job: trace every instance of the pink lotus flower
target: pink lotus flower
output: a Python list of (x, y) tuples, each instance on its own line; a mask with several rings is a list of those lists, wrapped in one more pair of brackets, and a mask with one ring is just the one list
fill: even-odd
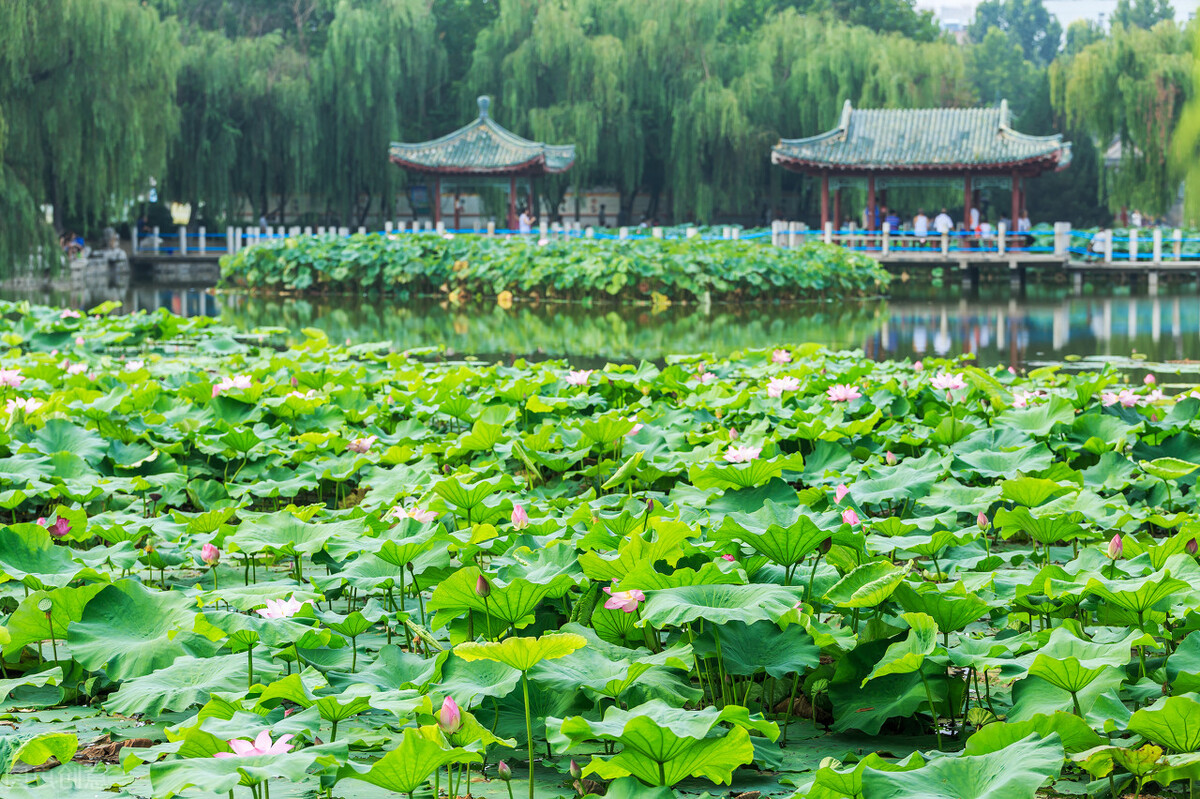
[(923, 372), (923, 361), (919, 360), (913, 364), (913, 370), (917, 372)]
[(721, 555), (719, 559), (729, 562), (735, 562), (736, 559), (734, 555), (726, 553)]
[(896, 455), (890, 451), (885, 451), (885, 461), (887, 465), (892, 466), (896, 465), (898, 460)]
[(139, 371), (145, 366), (145, 362), (142, 360), (131, 360), (126, 363), (124, 367), (126, 371)]
[(848, 508), (843, 511), (842, 516), (843, 522), (852, 526), (860, 525), (860, 520), (856, 512), (852, 508)]
[(792, 361), (792, 356), (790, 352), (784, 349), (775, 349), (772, 354), (771, 359), (772, 363), (777, 364), (785, 364)]
[(370, 450), (377, 440), (377, 436), (372, 435), (367, 437), (354, 439), (347, 444), (347, 449), (353, 452), (362, 454)]
[(55, 538), (60, 538), (66, 535), (71, 530), (71, 526), (68, 520), (62, 517), (58, 517), (52, 526), (44, 517), (39, 517), (37, 523), (41, 526), (47, 529), (48, 533)]
[(462, 717), (460, 709), (454, 699), (450, 696), (446, 696), (444, 700), (441, 708), (437, 714), (438, 726), (445, 735), (451, 735), (459, 730), (462, 725)]
[(5, 387), (18, 388), (25, 378), (20, 373), (20, 369), (0, 369), (0, 387)]
[(800, 385), (798, 378), (791, 376), (785, 376), (771, 379), (767, 386), (767, 396), (773, 398), (780, 398), (785, 391), (795, 391), (799, 389)]
[(1142, 401), (1146, 404), (1148, 404), (1168, 399), (1161, 389), (1155, 388), (1144, 397)]
[(415, 506), (409, 510), (404, 509), (402, 506), (398, 505), (393, 507), (382, 517), (386, 520), (400, 520), (406, 518), (410, 518), (421, 523), (426, 523), (432, 521), (438, 517), (437, 512), (430, 510), (425, 510)]
[(211, 543), (205, 543), (202, 548), (201, 555), (201, 560), (207, 565), (211, 567), (216, 565), (220, 562), (221, 553), (219, 549)]
[(289, 618), (295, 615), (307, 602), (299, 602), (292, 596), (286, 600), (267, 600), (265, 608), (256, 609), (256, 612), (264, 618), (271, 619)]
[(731, 445), (725, 452), (725, 460), (730, 463), (745, 463), (755, 460), (761, 452), (761, 447), (747, 445), (743, 446)]
[(538, 240), (538, 246), (546, 246), (549, 242), (549, 240), (545, 238), (543, 238)]
[(303, 393), (295, 390), (288, 393), (285, 398), (289, 398), (294, 397), (303, 400), (312, 399), (319, 396), (317, 390), (309, 390)]
[(701, 384), (706, 385), (710, 383), (716, 379), (716, 375), (711, 372), (704, 372), (699, 375), (697, 379)]
[(1103, 392), (1101, 395), (1101, 403), (1103, 407), (1108, 407), (1117, 403), (1119, 399), (1117, 394), (1110, 392)]
[(253, 383), (252, 378), (248, 375), (239, 375), (231, 377), (226, 377), (213, 386), (212, 395), (214, 398), (223, 392), (233, 389), (247, 389), (251, 387)]
[(981, 530), (987, 530), (990, 525), (990, 523), (986, 515), (981, 511), (977, 514), (977, 524)]
[(70, 309), (65, 309), (60, 313), (60, 318), (64, 320), (67, 319), (79, 319), (83, 315), (78, 310)]
[(729, 437), (731, 441), (737, 440), (739, 438), (739, 434), (736, 428), (730, 428), (729, 433)]
[(636, 417), (630, 417), (628, 420), (634, 422), (634, 426), (626, 433), (626, 437), (631, 437), (637, 434), (644, 426), (644, 424), (636, 420)]
[(949, 391), (962, 389), (966, 387), (966, 384), (961, 373), (956, 374), (942, 373), (931, 379), (931, 385), (937, 389)]
[(1123, 553), (1123, 542), (1120, 534), (1115, 534), (1108, 544), (1107, 553), (1111, 560), (1115, 560), (1121, 558)]
[(512, 774), (511, 767), (504, 761), (500, 761), (497, 765), (497, 776), (501, 781), (508, 782), (512, 780)]
[(1144, 378), (1144, 384), (1148, 386), (1156, 384), (1156, 377), (1152, 374), (1147, 374)]
[(590, 375), (595, 370), (570, 370), (566, 378), (566, 381), (569, 385), (578, 386), (588, 385)]
[(637, 610), (639, 603), (645, 600), (645, 596), (643, 592), (635, 589), (627, 591), (623, 591), (613, 592), (609, 586), (602, 589), (604, 593), (609, 594), (610, 599), (606, 600), (604, 607), (607, 609), (618, 609), (627, 613), (631, 613)]
[(75, 345), (78, 347), (82, 347), (85, 343), (85, 339), (81, 336), (77, 336), (74, 341)]
[(1117, 399), (1123, 407), (1135, 407), (1138, 403), (1139, 397), (1130, 390), (1128, 389), (1124, 389), (1117, 395)]
[(488, 580), (482, 574), (478, 576), (475, 588), (475, 591), (478, 596), (485, 599), (491, 596), (491, 586)]
[(860, 398), (862, 395), (856, 386), (849, 384), (835, 384), (827, 389), (827, 395), (830, 400), (836, 402), (848, 402)]
[(6, 404), (6, 411), (11, 415), (17, 410), (21, 410), (27, 413), (31, 413), (44, 405), (43, 401), (30, 397), (28, 398), (17, 398), (9, 399)]
[(835, 502), (840, 504), (843, 498), (849, 493), (850, 489), (844, 484), (839, 484), (835, 489)]
[(288, 743), (294, 736), (290, 734), (283, 735), (276, 741), (272, 743), (269, 731), (264, 729), (253, 742), (243, 739), (232, 739), (227, 742), (234, 751), (232, 753), (220, 752), (214, 754), (214, 758), (225, 758), (259, 756), (272, 756), (287, 753), (292, 749), (292, 745)]
[(76, 364), (71, 364), (66, 367), (66, 370), (69, 375), (78, 375), (87, 371), (87, 364), (78, 363)]
[(526, 529), (530, 523), (530, 518), (521, 504), (515, 504), (510, 516), (510, 519), (514, 529), (521, 530)]

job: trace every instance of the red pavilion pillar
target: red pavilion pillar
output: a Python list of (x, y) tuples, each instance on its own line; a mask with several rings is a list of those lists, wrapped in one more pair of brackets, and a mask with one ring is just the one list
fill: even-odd
[(835, 230), (840, 229), (841, 225), (842, 209), (842, 190), (840, 187), (834, 191), (834, 202), (833, 221)]
[(512, 231), (516, 229), (517, 225), (516, 202), (516, 181), (515, 176), (510, 176), (510, 187), (509, 198), (508, 217), (506, 226), (508, 230)]
[(964, 229), (969, 229), (972, 204), (972, 183), (970, 174), (964, 175), (964, 204), (963, 225)]
[(1019, 215), (1021, 204), (1021, 199), (1020, 178), (1015, 171), (1012, 176), (1012, 185), (1011, 214), (1010, 219), (1011, 231), (1015, 232)]
[(433, 214), (433, 221), (436, 228), (441, 219), (441, 191), (440, 193), (441, 184), (440, 177), (436, 177), (434, 181)]
[(830, 191), (829, 190), (829, 176), (828, 171), (823, 171), (821, 177), (821, 228), (823, 233), (829, 220)]
[(875, 178), (872, 173), (868, 178), (867, 203), (868, 213), (867, 224), (866, 226), (868, 230), (874, 230), (876, 223), (876, 201)]

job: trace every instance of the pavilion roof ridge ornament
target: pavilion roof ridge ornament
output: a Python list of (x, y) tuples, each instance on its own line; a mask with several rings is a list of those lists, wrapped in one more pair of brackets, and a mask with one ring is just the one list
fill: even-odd
[(560, 173), (570, 168), (575, 160), (575, 145), (551, 145), (526, 139), (504, 128), (490, 116), (490, 98), (485, 95), (477, 98), (479, 113), (477, 118), (462, 128), (430, 141), (415, 143), (393, 142), (389, 148), (389, 157), (392, 162), (409, 171), (428, 174), (531, 176)]
[(808, 138), (782, 139), (772, 148), (771, 161), (787, 169), (810, 174), (935, 173), (1009, 174), (1015, 171), (1027, 176), (1065, 168), (1071, 161), (1071, 145), (1059, 135), (1037, 136), (1013, 130), (1008, 102), (1002, 99), (998, 106), (967, 108), (855, 109), (849, 99), (845, 100), (836, 128)]

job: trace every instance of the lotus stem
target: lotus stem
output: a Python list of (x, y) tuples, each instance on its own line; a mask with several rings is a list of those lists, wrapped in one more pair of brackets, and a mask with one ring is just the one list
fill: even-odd
[(815, 577), (815, 573), (819, 565), (822, 555), (820, 550), (818, 547), (817, 555), (812, 568), (810, 572), (805, 599), (814, 605), (814, 612), (815, 610), (815, 603), (812, 596)]
[(939, 719), (930, 686), (922, 669), (917, 669), (925, 690), (932, 718), (939, 752), (943, 750), (943, 746), (941, 733), (939, 725)]
[(253, 645), (247, 648), (248, 664), (248, 691), (252, 689), (254, 681), (253, 676)]
[(525, 712), (527, 736), (527, 745), (529, 761), (528, 794), (530, 799), (535, 799), (534, 793), (535, 789), (534, 776), (535, 769), (534, 762), (534, 745), (530, 707), (527, 672), (522, 671), (522, 684)]
[(795, 701), (795, 697), (798, 689), (800, 673), (796, 672), (793, 680), (793, 684), (787, 705), (785, 709), (784, 722), (782, 740), (782, 746), (786, 746), (788, 725), (790, 721), (791, 711)]

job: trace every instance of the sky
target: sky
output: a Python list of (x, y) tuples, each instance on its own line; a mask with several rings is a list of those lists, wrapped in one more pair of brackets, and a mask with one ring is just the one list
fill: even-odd
[[(1107, 21), (1117, 4), (1117, 0), (1044, 0), (1044, 4), (1048, 10), (1058, 18), (1064, 29), (1074, 20), (1085, 18), (1096, 19), (1102, 13)], [(979, 0), (917, 0), (916, 5), (920, 8), (933, 10), (944, 18), (968, 22), (973, 14), (972, 10)], [(1196, 13), (1200, 0), (1174, 0), (1172, 4), (1179, 20), (1186, 21), (1190, 15)], [(967, 19), (960, 19), (965, 15)]]

